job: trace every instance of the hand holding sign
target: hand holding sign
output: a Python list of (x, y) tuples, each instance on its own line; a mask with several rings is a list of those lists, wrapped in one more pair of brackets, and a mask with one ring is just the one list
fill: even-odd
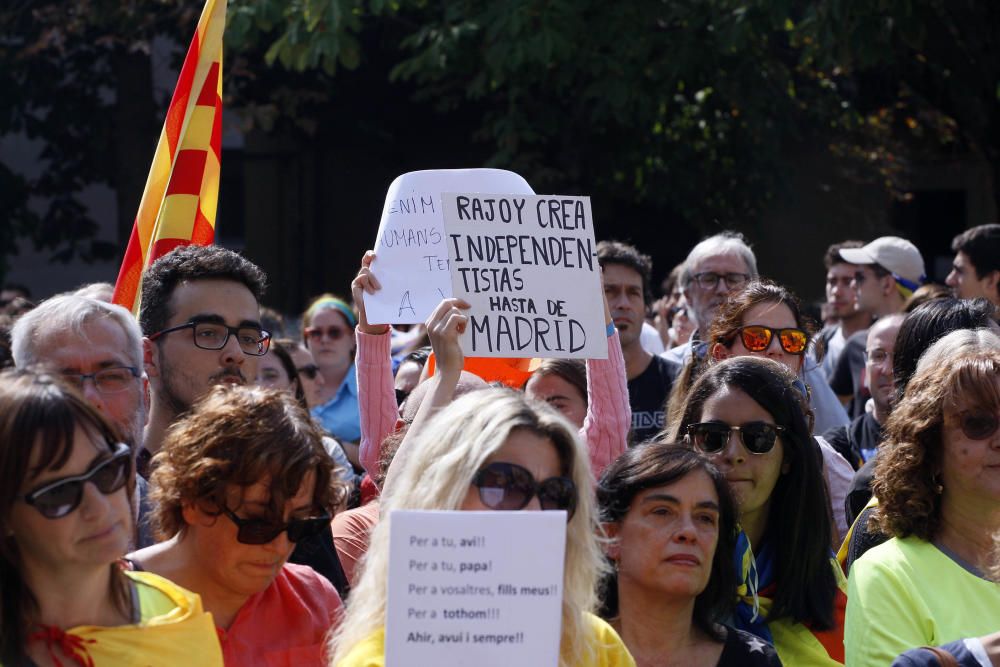
[(458, 298), (443, 299), (426, 323), (426, 327), (435, 356), (437, 373), (456, 380), (462, 369), (464, 362), (464, 355), (459, 342), (460, 336), (465, 333), (468, 326), (468, 317), (463, 311), (470, 307), (466, 301)]
[(358, 309), (358, 328), (363, 334), (378, 335), (387, 333), (389, 325), (372, 325), (368, 322), (364, 299), (365, 294), (375, 294), (382, 287), (370, 267), (375, 258), (375, 253), (369, 249), (364, 254), (359, 272), (351, 284), (352, 294), (353, 299)]

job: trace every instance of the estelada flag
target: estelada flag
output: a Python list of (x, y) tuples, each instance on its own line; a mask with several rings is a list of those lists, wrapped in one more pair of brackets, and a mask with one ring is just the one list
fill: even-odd
[(222, 104), (222, 52), (227, 0), (206, 0), (198, 25), (180, 72), (159, 139), (138, 211), (114, 290), (114, 302), (138, 313), (142, 273), (154, 260), (181, 245), (210, 245), (214, 239), (221, 156)]

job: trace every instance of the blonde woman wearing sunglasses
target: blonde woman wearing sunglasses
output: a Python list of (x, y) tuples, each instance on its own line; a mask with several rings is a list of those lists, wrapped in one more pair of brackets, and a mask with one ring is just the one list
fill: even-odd
[(988, 329), (954, 331), (933, 344), (921, 358), (901, 400), (890, 415), (876, 464), (873, 490), (880, 503), (874, 518), (879, 530), (894, 537), (887, 542), (870, 550), (851, 567), (845, 640), (848, 664), (861, 667), (889, 664), (899, 654), (914, 647), (939, 645), (964, 637), (989, 634), (1000, 627), (1000, 587), (986, 575), (992, 564), (995, 536), (1000, 528), (1000, 337)]
[(135, 489), (134, 456), (129, 446), (120, 443), (115, 428), (74, 391), (50, 375), (21, 370), (0, 375), (0, 555), (0, 664), (42, 666), (68, 664), (111, 666), (140, 664), (161, 667), (176, 665), (222, 665), (222, 655), (211, 617), (203, 611), (199, 597), (152, 573), (125, 572), (119, 562), (133, 537), (134, 523), (131, 500)]

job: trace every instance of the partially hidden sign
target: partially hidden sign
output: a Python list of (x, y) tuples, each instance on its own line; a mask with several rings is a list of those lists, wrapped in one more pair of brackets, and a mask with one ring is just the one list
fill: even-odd
[(441, 192), (510, 193), (533, 195), (533, 190), (520, 175), (506, 170), (481, 168), (477, 169), (429, 170), (410, 172), (397, 177), (388, 188), (374, 249), (377, 256), (371, 267), (383, 288), (375, 294), (364, 293), (364, 302), (368, 321), (373, 324), (411, 324), (424, 322), (442, 299), (451, 296), (452, 287), (442, 213)]
[(589, 197), (461, 193), (444, 193), (442, 199), (453, 295), (470, 302), (469, 325), (460, 339), (464, 353), (471, 357), (607, 358), (607, 347), (601, 281)]
[(432, 665), (483, 667), (508, 667), (512, 665), (557, 667), (561, 630), (561, 613), (566, 525), (566, 512), (474, 512), (394, 511), (391, 515), (385, 650), (385, 667)]

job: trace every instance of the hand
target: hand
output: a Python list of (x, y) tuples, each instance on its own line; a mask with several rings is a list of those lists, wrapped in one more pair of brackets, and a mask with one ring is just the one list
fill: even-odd
[(363, 296), (365, 292), (372, 294), (381, 289), (381, 285), (369, 267), (375, 258), (375, 251), (367, 250), (364, 255), (361, 262), (361, 267), (351, 286), (353, 299), (358, 309), (359, 316), (358, 323), (358, 329), (363, 333), (373, 335), (382, 335), (389, 331), (389, 325), (370, 325), (367, 320)]
[(456, 376), (460, 373), (464, 364), (464, 355), (458, 340), (460, 335), (465, 332), (468, 322), (468, 316), (461, 312), (470, 308), (470, 304), (460, 298), (448, 298), (441, 301), (426, 322), (426, 327), (436, 359), (436, 368), (442, 374), (449, 374)]

